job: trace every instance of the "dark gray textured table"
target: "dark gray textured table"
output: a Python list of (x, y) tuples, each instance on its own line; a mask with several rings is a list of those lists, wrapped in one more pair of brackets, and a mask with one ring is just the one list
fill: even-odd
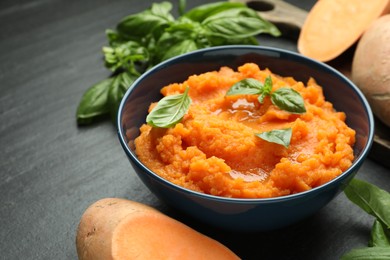
[[(75, 120), (75, 111), (82, 94), (92, 84), (108, 76), (110, 72), (102, 66), (101, 47), (106, 44), (104, 29), (113, 27), (125, 15), (143, 10), (151, 5), (151, 1), (119, 0), (114, 1), (100, 0), (67, 1), (63, 0), (1, 0), (0, 5), (0, 259), (76, 259), (75, 234), (80, 217), (88, 205), (101, 198), (108, 197), (123, 197), (150, 205), (204, 233), (222, 242), (244, 259), (336, 259), (351, 248), (366, 246), (373, 219), (349, 202), (343, 193), (317, 214), (302, 222), (285, 229), (266, 233), (242, 234), (219, 230), (204, 225), (186, 217), (166, 206), (150, 193), (136, 176), (119, 144), (114, 126), (108, 121), (88, 127), (78, 127)], [(390, 191), (390, 170), (367, 158), (357, 176)], [(296, 51), (295, 41), (287, 39), (275, 39), (263, 38), (261, 44), (274, 46)], [(313, 1), (291, 1), (306, 9), (310, 8)], [(207, 1), (188, 1), (189, 8)]]

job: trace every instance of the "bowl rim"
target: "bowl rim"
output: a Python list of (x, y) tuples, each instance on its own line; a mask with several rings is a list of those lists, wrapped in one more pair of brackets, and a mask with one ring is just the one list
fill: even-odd
[[(126, 92), (121, 101), (117, 116), (117, 132), (121, 145), (128, 157), (134, 163), (155, 180), (159, 181), (168, 186), (176, 191), (195, 197), (222, 202), (251, 204), (256, 203), (267, 203), (283, 202), (303, 197), (320, 193), (332, 186), (333, 186), (347, 178), (356, 170), (358, 170), (370, 151), (374, 137), (374, 117), (370, 106), (364, 95), (358, 87), (349, 79), (340, 72), (327, 64), (302, 55), (296, 52), (291, 51), (275, 47), (252, 45), (228, 45), (224, 46), (207, 47), (176, 56), (166, 60), (154, 66), (135, 80)], [(359, 157), (355, 158), (351, 166), (345, 171), (335, 178), (321, 185), (306, 191), (277, 197), (265, 198), (235, 198), (218, 196), (194, 191), (173, 183), (167, 180), (155, 173), (143, 164), (130, 149), (125, 139), (125, 133), (123, 130), (121, 120), (126, 102), (133, 91), (145, 78), (159, 70), (171, 64), (185, 59), (190, 56), (194, 56), (210, 52), (228, 49), (238, 49), (259, 51), (286, 55), (298, 60), (306, 63), (310, 63), (335, 75), (347, 84), (358, 96), (368, 116), (369, 129), (369, 133), (367, 137), (367, 142)]]

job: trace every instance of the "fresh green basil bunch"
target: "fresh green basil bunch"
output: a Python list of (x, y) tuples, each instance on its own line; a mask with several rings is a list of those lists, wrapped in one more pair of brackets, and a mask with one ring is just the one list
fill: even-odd
[(199, 6), (184, 13), (185, 1), (181, 0), (179, 6), (180, 16), (176, 19), (171, 15), (172, 4), (168, 2), (154, 3), (150, 8), (139, 13), (124, 17), (117, 25), (115, 30), (106, 30), (109, 46), (103, 47), (105, 66), (112, 71), (112, 76), (92, 86), (84, 93), (77, 110), (77, 124), (89, 124), (100, 118), (110, 115), (115, 120), (120, 102), (128, 87), (146, 70), (162, 61), (181, 54), (207, 47), (236, 44), (249, 44), (254, 45), (259, 44), (255, 36), (261, 33), (265, 33), (275, 36), (279, 36), (280, 32), (273, 24), (263, 19), (253, 10), (241, 3), (225, 2), (216, 2)]
[(371, 235), (368, 243), (368, 247), (354, 249), (342, 256), (340, 260), (369, 259), (377, 260), (380, 259), (390, 259), (390, 193), (370, 183), (354, 178), (345, 189), (344, 192), (348, 199), (354, 203), (367, 213), (374, 217), (374, 223), (371, 230)]

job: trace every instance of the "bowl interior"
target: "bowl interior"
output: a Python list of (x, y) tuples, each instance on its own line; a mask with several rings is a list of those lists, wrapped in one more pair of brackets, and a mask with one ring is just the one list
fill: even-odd
[(284, 76), (291, 76), (305, 84), (311, 76), (323, 87), (324, 94), (327, 100), (333, 103), (336, 110), (343, 111), (347, 114), (347, 124), (356, 131), (356, 143), (354, 147), (355, 162), (363, 159), (371, 146), (373, 135), (373, 117), (369, 106), (363, 95), (354, 84), (341, 74), (329, 66), (291, 52), (268, 47), (250, 46), (227, 46), (205, 49), (180, 56), (159, 64), (139, 78), (127, 92), (122, 101), (118, 118), (119, 135), (122, 143), (130, 143), (129, 148), (124, 147), (129, 156), (137, 160), (132, 142), (139, 134), (139, 127), (144, 123), (150, 103), (161, 99), (160, 89), (167, 84), (175, 82), (182, 82), (192, 75), (214, 70), (218, 70), (221, 66), (228, 66), (234, 69), (243, 64), (249, 62), (257, 63), (261, 69), (268, 68), (274, 73)]

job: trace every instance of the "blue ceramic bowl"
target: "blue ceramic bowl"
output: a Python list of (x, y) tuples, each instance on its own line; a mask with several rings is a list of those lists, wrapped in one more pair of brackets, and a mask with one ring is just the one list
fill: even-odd
[[(306, 218), (323, 207), (342, 191), (345, 186), (358, 171), (367, 155), (373, 141), (374, 125), (372, 112), (364, 96), (353, 83), (337, 71), (327, 65), (288, 51), (266, 47), (239, 45), (241, 46), (224, 46), (204, 49), (176, 57), (159, 64), (144, 74), (129, 88), (120, 105), (118, 116), (118, 132), (120, 142), (135, 171), (147, 187), (161, 200), (198, 220), (220, 228), (241, 231), (262, 231), (276, 229), (290, 225)], [(281, 197), (262, 199), (240, 199), (219, 197), (195, 192), (171, 183), (157, 175), (145, 166), (137, 157), (134, 150), (133, 141), (139, 134), (139, 127), (144, 123), (150, 103), (161, 99), (160, 89), (167, 84), (175, 82), (183, 82), (191, 75), (219, 69), (222, 65), (235, 68), (247, 62), (257, 63), (262, 68), (267, 67), (273, 72), (282, 76), (292, 76), (296, 79), (306, 83), (309, 77), (314, 77), (323, 88), (326, 99), (334, 104), (335, 109), (346, 112), (347, 118), (347, 124), (356, 131), (356, 143), (354, 147), (355, 159), (353, 165), (346, 171), (332, 181), (308, 191), (296, 194)]]

